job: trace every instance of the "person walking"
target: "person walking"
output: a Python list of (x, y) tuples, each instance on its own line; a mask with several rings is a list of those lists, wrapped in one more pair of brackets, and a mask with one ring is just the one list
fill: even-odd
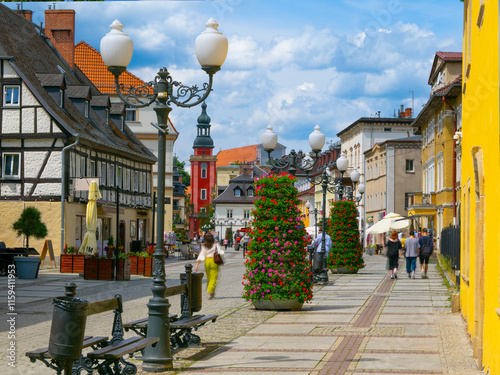
[(390, 279), (397, 279), (397, 275), (399, 258), (399, 252), (402, 248), (401, 242), (399, 241), (397, 232), (393, 231), (389, 239), (386, 244), (387, 248), (387, 256), (389, 261)]
[(248, 245), (250, 241), (250, 237), (248, 233), (249, 232), (245, 232), (245, 234), (242, 239), (243, 247), (243, 257), (245, 258), (246, 253)]
[(414, 279), (415, 277), (416, 261), (419, 251), (420, 246), (417, 239), (415, 237), (414, 233), (410, 233), (410, 237), (406, 239), (404, 249), (405, 247), (406, 267), (409, 278)]
[(195, 268), (195, 272), (197, 271), (200, 263), (204, 260), (205, 266), (205, 270), (207, 274), (207, 288), (208, 298), (210, 299), (214, 298), (216, 285), (218, 276), (219, 266), (214, 261), (213, 256), (216, 251), (222, 256), (224, 255), (224, 251), (220, 248), (219, 244), (215, 240), (213, 234), (209, 233), (204, 236), (204, 243), (202, 244), (200, 254), (198, 255), (197, 262)]
[(433, 252), (433, 248), (434, 248), (432, 239), (427, 233), (427, 229), (423, 227), (422, 232), (422, 236), (418, 240), (420, 248), (419, 256), (420, 260), (421, 268), (421, 277), (424, 279), (428, 278), (427, 274), (428, 268), (429, 259)]
[(225, 250), (227, 250), (228, 244), (229, 242), (227, 238), (226, 237), (223, 241), (223, 244), (225, 248)]

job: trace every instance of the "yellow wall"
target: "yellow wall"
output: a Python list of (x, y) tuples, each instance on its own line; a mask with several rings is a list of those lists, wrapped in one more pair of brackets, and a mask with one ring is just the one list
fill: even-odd
[(465, 0), (464, 35), (463, 83), (465, 91), (462, 107), (463, 112), (462, 163), (462, 226), (461, 289), (460, 294), (462, 313), (467, 323), (478, 364), (492, 375), (500, 374), (500, 316), (494, 311), (500, 307), (500, 222), (498, 215), (500, 204), (500, 150), (499, 127), (499, 35), (498, 0), (488, 0), (484, 1), (484, 15), (482, 26), (478, 27), (478, 16), (480, 12), (480, 0)]

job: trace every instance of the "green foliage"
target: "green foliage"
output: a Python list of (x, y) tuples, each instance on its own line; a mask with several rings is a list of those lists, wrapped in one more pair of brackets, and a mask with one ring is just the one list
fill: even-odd
[(225, 239), (228, 239), (226, 240), (231, 241), (233, 237), (233, 232), (231, 228), (226, 228)]
[(67, 247), (66, 253), (69, 254), (76, 254), (77, 252), (77, 250), (75, 246), (71, 246)]
[(345, 267), (352, 270), (358, 270), (364, 267), (363, 253), (363, 249), (360, 243), (360, 235), (358, 227), (358, 212), (354, 201), (347, 200), (333, 202), (330, 215), (327, 232), (330, 236), (332, 240), (332, 247), (329, 254), (328, 261), (329, 268), (336, 268)]
[(48, 231), (46, 226), (41, 220), (41, 214), (39, 210), (34, 207), (26, 207), (22, 212), (20, 217), (13, 225), (13, 230), (16, 231), (18, 236), (22, 235), (26, 236), (26, 248), (29, 248), (29, 237), (34, 237), (37, 239), (43, 239), (48, 235)]
[(255, 207), (253, 211), (254, 220), (250, 234), (252, 239), (248, 246), (246, 264), (246, 270), (243, 283), (244, 287), (243, 298), (250, 301), (255, 300), (287, 300), (296, 299), (302, 302), (312, 299), (312, 283), (305, 238), (306, 232), (301, 221), (298, 205), (297, 190), (293, 184), (297, 178), (285, 174), (277, 175), (270, 174), (256, 180), (254, 184), (256, 190)]
[(114, 246), (114, 238), (111, 234), (111, 236), (109, 236), (108, 243), (108, 247), (110, 246)]
[(185, 170), (185, 162), (179, 162), (177, 159), (177, 167), (178, 171), (182, 178), (182, 184), (187, 187), (188, 186), (190, 186), (190, 177), (189, 173)]

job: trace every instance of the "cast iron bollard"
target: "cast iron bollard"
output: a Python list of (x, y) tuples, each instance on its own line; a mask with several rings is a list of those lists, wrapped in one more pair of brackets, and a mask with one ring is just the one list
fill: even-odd
[(53, 302), (54, 308), (52, 318), (52, 322), (48, 350), (49, 354), (53, 359), (70, 361), (77, 360), (81, 355), (89, 302), (78, 298), (65, 296), (66, 297), (54, 297)]

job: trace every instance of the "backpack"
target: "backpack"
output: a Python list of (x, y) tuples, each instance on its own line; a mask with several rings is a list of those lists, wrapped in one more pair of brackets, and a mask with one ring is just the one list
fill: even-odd
[(430, 243), (431, 240), (429, 236), (427, 243), (423, 243), (421, 250), (421, 255), (424, 257), (430, 257), (433, 251), (431, 250)]

